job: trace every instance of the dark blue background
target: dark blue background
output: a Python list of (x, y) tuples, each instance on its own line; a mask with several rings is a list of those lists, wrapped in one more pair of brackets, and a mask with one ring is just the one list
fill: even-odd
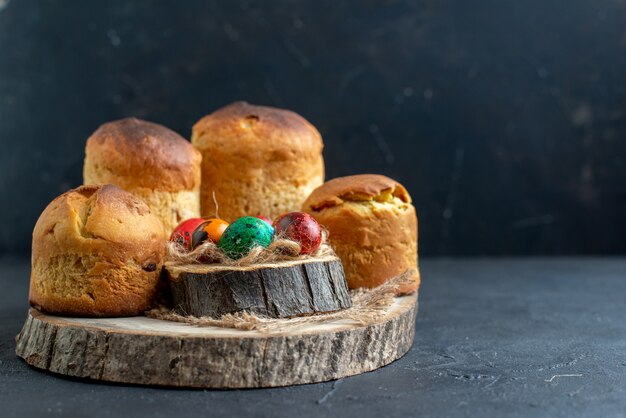
[(294, 109), (315, 124), (324, 135), (328, 177), (367, 172), (388, 174), (407, 185), (420, 215), (420, 253), (430, 255), (626, 253), (626, 2), (614, 0), (470, 0), (341, 2), (337, 1), (196, 1), (120, 2), (0, 0), (0, 220), (0, 251), (29, 251), (32, 226), (51, 198), (80, 183), (84, 140), (102, 122), (131, 115), (165, 124), (187, 137), (195, 120), (236, 99)]

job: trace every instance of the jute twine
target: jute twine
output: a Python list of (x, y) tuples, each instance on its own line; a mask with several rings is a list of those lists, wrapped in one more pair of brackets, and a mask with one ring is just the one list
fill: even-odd
[(293, 261), (306, 258), (331, 256), (335, 253), (327, 242), (327, 232), (323, 230), (321, 243), (319, 247), (314, 253), (305, 255), (300, 255), (301, 247), (299, 243), (280, 236), (275, 237), (267, 248), (260, 246), (255, 247), (245, 256), (239, 259), (232, 259), (225, 255), (223, 251), (214, 243), (209, 240), (201, 244), (192, 251), (188, 252), (181, 245), (174, 242), (168, 242), (167, 253), (169, 262), (178, 265), (217, 263), (227, 266), (246, 266), (254, 264), (260, 264), (277, 262), (282, 261)]
[(360, 289), (351, 292), (352, 307), (347, 309), (330, 313), (284, 319), (270, 318), (246, 312), (224, 315), (218, 319), (206, 317), (182, 316), (165, 307), (156, 308), (146, 312), (146, 316), (156, 319), (185, 323), (197, 326), (210, 326), (243, 330), (253, 330), (266, 333), (281, 332), (302, 326), (325, 323), (330, 321), (347, 319), (352, 320), (361, 325), (370, 325), (380, 320), (386, 314), (387, 310), (393, 303), (397, 290), (404, 285), (412, 283), (415, 270), (407, 270), (406, 272), (373, 289)]

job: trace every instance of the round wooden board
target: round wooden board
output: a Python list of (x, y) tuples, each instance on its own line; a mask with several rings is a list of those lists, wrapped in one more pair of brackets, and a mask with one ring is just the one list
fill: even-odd
[(271, 387), (327, 381), (370, 371), (388, 364), (404, 355), (412, 346), (417, 308), (417, 294), (397, 298), (382, 320), (374, 324), (363, 326), (351, 320), (336, 320), (325, 323), (305, 326), (285, 332), (266, 333), (213, 327), (198, 327), (187, 324), (141, 317), (119, 318), (75, 318), (50, 316), (31, 308), (23, 328), (16, 338), (16, 353), (30, 365), (64, 375), (133, 384), (207, 388), (242, 388)]

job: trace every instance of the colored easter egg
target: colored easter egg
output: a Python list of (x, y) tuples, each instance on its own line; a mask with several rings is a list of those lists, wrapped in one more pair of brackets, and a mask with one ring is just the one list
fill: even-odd
[(282, 215), (274, 221), (276, 235), (298, 242), (301, 246), (301, 254), (310, 254), (316, 251), (320, 246), (322, 238), (322, 229), (319, 223), (309, 214), (302, 212), (293, 212)]
[(211, 218), (198, 225), (192, 234), (191, 243), (191, 249), (195, 248), (202, 243), (209, 240), (217, 244), (223, 233), (229, 225), (229, 223), (221, 219), (215, 218)]
[(241, 258), (248, 254), (251, 249), (257, 246), (267, 247), (270, 245), (273, 235), (273, 228), (264, 221), (256, 217), (248, 216), (237, 219), (227, 227), (218, 243), (218, 247), (230, 258), (237, 259)]
[(192, 237), (193, 233), (198, 226), (206, 221), (205, 219), (201, 218), (191, 218), (182, 222), (175, 228), (170, 237), (170, 241), (178, 243), (182, 247), (187, 250), (192, 250)]

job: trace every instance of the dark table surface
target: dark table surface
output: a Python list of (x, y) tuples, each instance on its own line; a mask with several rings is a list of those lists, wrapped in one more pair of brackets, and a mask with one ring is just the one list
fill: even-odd
[(26, 314), (29, 262), (25, 257), (4, 256), (0, 259), (0, 407), (2, 416), (38, 416), (47, 415), (90, 416), (178, 417), (196, 415), (299, 417), (338, 416), (349, 417), (386, 416), (552, 416), (626, 416), (626, 258), (478, 259), (437, 259), (421, 261), (423, 278), (416, 336), (413, 347), (405, 357), (377, 371), (333, 382), (273, 389), (226, 391), (153, 388), (110, 384), (65, 378), (31, 368), (14, 355), (14, 337), (19, 331)]

